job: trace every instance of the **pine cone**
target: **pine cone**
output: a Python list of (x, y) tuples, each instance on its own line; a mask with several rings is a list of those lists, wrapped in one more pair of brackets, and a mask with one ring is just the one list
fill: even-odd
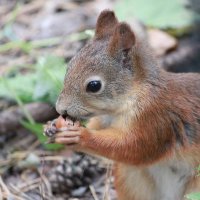
[(81, 187), (85, 187), (85, 191), (83, 190), (80, 191), (85, 192), (88, 188), (88, 187), (94, 180), (100, 176), (105, 172), (105, 167), (104, 169), (101, 165), (101, 161), (97, 159), (87, 155), (80, 153), (76, 153), (71, 157), (61, 163), (49, 173), (49, 179), (52, 185), (52, 189), (54, 193), (60, 194), (62, 193), (66, 193), (70, 195), (73, 193), (73, 190), (77, 190)]

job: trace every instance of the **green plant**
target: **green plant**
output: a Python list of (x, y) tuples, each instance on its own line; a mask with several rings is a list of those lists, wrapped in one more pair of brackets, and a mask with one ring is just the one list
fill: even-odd
[(36, 135), (38, 139), (45, 148), (49, 150), (58, 150), (64, 147), (58, 144), (45, 144), (47, 138), (43, 134), (43, 128), (42, 124), (36, 123), (34, 121), (28, 112), (25, 110), (23, 105), (28, 102), (39, 101), (43, 101), (48, 102), (53, 104), (56, 100), (57, 96), (60, 91), (62, 87), (64, 76), (66, 69), (66, 65), (64, 59), (57, 57), (48, 55), (48, 56), (38, 58), (37, 62), (33, 67), (34, 70), (29, 73), (25, 75), (18, 73), (13, 77), (0, 77), (0, 97), (4, 97), (14, 99), (17, 103), (22, 109), (25, 115), (28, 122), (23, 121), (21, 122), (24, 127), (29, 130)]
[(151, 27), (164, 28), (164, 29), (168, 28), (177, 29), (184, 29), (191, 26), (195, 20), (199, 20), (200, 18), (199, 14), (195, 13), (190, 9), (186, 6), (186, 1), (184, 0), (169, 0), (165, 1), (157, 0), (148, 0), (150, 1), (142, 0), (124, 0), (118, 2), (115, 9), (116, 12), (118, 17), (122, 20), (127, 20), (132, 18), (133, 17), (139, 18), (142, 21), (147, 25)]
[(64, 76), (66, 72), (66, 65), (64, 61), (64, 59), (53, 56), (46, 56), (48, 57), (43, 57), (39, 58), (37, 63), (36, 66), (36, 76), (37, 76), (34, 89), (33, 96), (33, 100), (41, 100), (53, 103), (55, 102), (59, 93), (62, 88)]
[(200, 200), (200, 192), (196, 192), (198, 193), (193, 193), (186, 195), (186, 198), (189, 200)]
[[(29, 53), (34, 49), (36, 49), (44, 47), (48, 47), (53, 45), (57, 45), (61, 43), (64, 40), (71, 41), (69, 42), (84, 40), (90, 38), (93, 33), (91, 30), (87, 30), (79, 33), (74, 33), (65, 37), (66, 38), (60, 37), (56, 37), (43, 39), (31, 41), (26, 41), (13, 39), (10, 41), (6, 43), (0, 45), (0, 53), (2, 53), (6, 52), (10, 50), (19, 49), (23, 52), (25, 53)], [(12, 34), (10, 33), (9, 33), (10, 35)], [(9, 30), (11, 29), (10, 27)], [(13, 37), (14, 39), (14, 36)]]
[[(200, 192), (196, 192), (196, 193), (187, 194), (186, 197), (188, 200), (200, 200)], [(200, 165), (197, 169), (198, 173), (198, 177), (200, 173)]]
[(43, 125), (39, 123), (34, 123), (34, 124), (27, 122), (23, 121), (21, 122), (24, 127), (29, 130), (36, 135), (41, 144), (43, 145), (45, 149), (50, 150), (59, 150), (63, 148), (65, 146), (58, 144), (46, 144), (47, 138), (47, 137), (43, 135)]
[(62, 87), (65, 71), (66, 73), (66, 65), (63, 58), (56, 57), (51, 55), (46, 56), (38, 58), (37, 62), (33, 67), (33, 71), (24, 75), (18, 73), (13, 77), (8, 77), (10, 76), (0, 78), (0, 97), (4, 97), (16, 100), (17, 102), (16, 96), (24, 103), (36, 101), (43, 101), (51, 103), (54, 103)]

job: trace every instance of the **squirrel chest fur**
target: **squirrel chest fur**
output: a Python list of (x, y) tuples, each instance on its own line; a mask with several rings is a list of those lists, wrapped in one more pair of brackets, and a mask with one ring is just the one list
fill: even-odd
[(103, 11), (98, 18), (94, 38), (70, 61), (67, 74), (64, 83), (64, 87), (58, 99), (56, 106), (57, 111), (63, 116), (69, 116), (76, 119), (90, 119), (87, 127), (78, 127), (70, 129), (56, 136), (56, 142), (68, 145), (75, 150), (98, 155), (111, 159), (116, 162), (115, 173), (115, 183), (118, 194), (120, 200), (182, 200), (187, 192), (200, 190), (200, 181), (196, 174), (195, 169), (200, 163), (200, 74), (175, 74), (166, 72), (156, 65), (146, 42), (139, 39), (127, 24), (118, 22), (112, 11)]

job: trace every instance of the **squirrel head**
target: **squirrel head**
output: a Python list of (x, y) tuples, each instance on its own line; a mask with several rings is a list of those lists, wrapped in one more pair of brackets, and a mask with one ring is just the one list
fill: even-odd
[(132, 90), (135, 73), (136, 60), (133, 59), (134, 52), (136, 43), (136, 39), (135, 35), (128, 24), (124, 23), (119, 23), (113, 11), (103, 10), (98, 18), (94, 38), (85, 45), (70, 61), (64, 83), (64, 87), (58, 98), (56, 105), (57, 111), (62, 115), (68, 115), (75, 118), (82, 119), (86, 119), (95, 116), (105, 114), (115, 114), (127, 96), (128, 92)]

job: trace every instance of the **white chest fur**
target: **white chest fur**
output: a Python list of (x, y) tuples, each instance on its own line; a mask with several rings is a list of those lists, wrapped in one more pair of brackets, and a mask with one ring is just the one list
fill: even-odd
[(182, 200), (186, 185), (188, 181), (193, 174), (193, 171), (191, 166), (190, 166), (186, 163), (182, 161), (171, 161), (170, 163), (164, 164), (160, 164), (153, 166), (149, 167), (149, 172), (153, 178), (155, 184), (155, 188), (156, 192), (155, 200)]
[(132, 198), (138, 200), (182, 200), (187, 182), (188, 182), (194, 172), (191, 166), (186, 163), (182, 161), (169, 161), (166, 163), (161, 163), (153, 165), (147, 168), (134, 167), (130, 166), (123, 166), (123, 175), (128, 175), (126, 179), (126, 185), (129, 189), (128, 191), (133, 191)]

